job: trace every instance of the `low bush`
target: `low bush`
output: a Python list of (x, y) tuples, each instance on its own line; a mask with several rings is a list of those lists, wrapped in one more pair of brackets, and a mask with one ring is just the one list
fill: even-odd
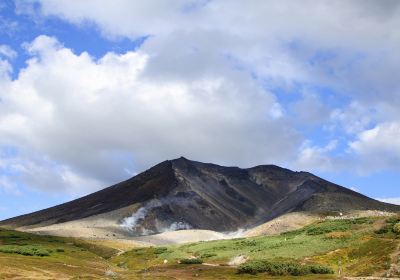
[(386, 224), (379, 229), (374, 231), (377, 234), (400, 234), (400, 218), (397, 216), (393, 216), (395, 217), (390, 217), (390, 218), (386, 220)]
[(186, 258), (187, 259), (181, 259), (179, 263), (182, 264), (202, 264), (203, 262), (202, 260), (198, 258), (194, 258), (190, 259)]
[(312, 228), (308, 230), (307, 231), (307, 235), (320, 235), (336, 231), (344, 231), (348, 229), (349, 228), (343, 227), (340, 228), (336, 227), (329, 228), (327, 227), (321, 227), (319, 228)]
[(393, 227), (393, 229), (392, 229), (394, 233), (399, 234), (400, 234), (400, 222), (396, 223)]
[(333, 270), (327, 267), (319, 265), (302, 265), (294, 263), (275, 263), (263, 260), (256, 260), (240, 265), (236, 273), (243, 274), (249, 274), (266, 273), (272, 276), (278, 276), (287, 275), (298, 276), (310, 274), (332, 274)]
[(329, 233), (334, 232), (343, 232), (348, 231), (356, 225), (366, 224), (370, 224), (374, 221), (369, 218), (358, 218), (354, 219), (334, 220), (330, 220), (318, 223), (305, 228), (306, 230), (306, 234), (309, 235), (320, 235)]
[(363, 218), (359, 218), (347, 220), (349, 224), (369, 224), (373, 223), (373, 220), (371, 218), (365, 217), (361, 217)]
[(0, 246), (0, 252), (4, 253), (17, 254), (28, 256), (49, 256), (50, 252), (47, 250), (39, 247), (33, 246), (22, 246), (6, 245), (2, 245), (4, 246)]
[(388, 225), (386, 225), (374, 231), (377, 234), (383, 234), (390, 233), (392, 230), (390, 226)]
[(270, 265), (271, 264), (265, 261), (255, 260), (256, 261), (251, 261), (244, 264), (240, 265), (237, 271), (240, 274), (255, 274), (265, 272), (269, 272)]
[(204, 253), (200, 255), (200, 257), (201, 259), (210, 258), (218, 255), (214, 253)]
[(313, 274), (332, 274), (335, 272), (330, 268), (325, 266), (319, 265), (312, 265), (311, 264), (310, 269)]
[(162, 254), (168, 251), (168, 248), (164, 247), (156, 247), (154, 250), (154, 254)]
[(387, 219), (386, 222), (390, 224), (394, 224), (392, 225), (399, 223), (400, 221), (400, 217), (398, 214), (397, 216), (393, 216)]
[(57, 247), (56, 252), (64, 252), (66, 251), (62, 248), (58, 248)]

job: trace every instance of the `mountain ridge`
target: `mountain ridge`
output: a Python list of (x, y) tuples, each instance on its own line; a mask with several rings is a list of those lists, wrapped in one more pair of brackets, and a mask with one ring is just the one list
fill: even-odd
[(250, 168), (226, 167), (210, 163), (196, 162), (182, 157), (177, 159), (164, 161), (141, 173), (125, 181), (69, 202), (28, 214), (1, 221), (0, 226), (8, 226), (13, 228), (43, 226), (77, 220), (113, 211), (136, 204), (136, 212), (131, 213), (131, 219), (122, 218), (117, 222), (124, 223), (133, 234), (138, 235), (161, 232), (167, 229), (176, 229), (195, 228), (219, 231), (232, 231), (255, 226), (290, 212), (319, 212), (361, 210), (400, 211), (400, 206), (392, 205), (374, 200), (351, 190), (329, 182), (310, 173), (302, 171), (298, 172), (274, 165), (260, 165)]

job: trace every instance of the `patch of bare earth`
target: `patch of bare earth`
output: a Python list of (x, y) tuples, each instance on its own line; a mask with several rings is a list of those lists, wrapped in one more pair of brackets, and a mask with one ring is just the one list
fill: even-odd
[(256, 227), (246, 231), (243, 236), (249, 237), (265, 235), (275, 235), (280, 233), (299, 229), (316, 221), (319, 219), (319, 215), (309, 213), (301, 212), (296, 212), (292, 213), (286, 214)]

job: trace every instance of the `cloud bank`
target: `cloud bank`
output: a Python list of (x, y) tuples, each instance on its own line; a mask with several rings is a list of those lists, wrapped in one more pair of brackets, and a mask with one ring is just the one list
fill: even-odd
[(75, 54), (52, 37), (41, 36), (26, 47), (31, 56), (27, 66), (15, 80), (3, 79), (1, 85), (3, 89), (0, 113), (0, 144), (17, 147), (17, 155), (8, 159), (8, 164), (23, 182), (44, 189), (68, 190), (72, 186), (83, 186), (92, 190), (103, 184), (115, 182), (162, 160), (184, 156), (201, 160), (249, 165), (268, 160), (283, 161), (293, 153), (299, 140), (294, 130), (284, 124), (288, 121), (280, 114), (279, 104), (273, 96), (255, 84), (252, 79), (232, 70), (210, 76), (195, 76), (191, 79), (177, 79), (169, 81), (153, 77), (147, 73), (151, 58), (144, 52), (129, 52), (122, 54), (109, 53), (97, 61), (85, 53)]
[(43, 35), (25, 45), (30, 58), (15, 80), (10, 79), (12, 60), (18, 55), (6, 45), (0, 45), (0, 146), (12, 148), (13, 152), (2, 158), (5, 172), (3, 188), (21, 184), (40, 189), (71, 192), (87, 192), (121, 180), (162, 160), (180, 156), (223, 164), (246, 166), (265, 163), (283, 164), (297, 169), (318, 170), (333, 170), (350, 169), (359, 172), (373, 172), (384, 169), (395, 169), (399, 167), (400, 87), (397, 76), (400, 71), (400, 31), (400, 2), (389, 0), (316, 1), (203, 1), (101, 1), (31, 0), (16, 2), (17, 12), (36, 21), (57, 18), (83, 28), (93, 27), (110, 40), (147, 38), (137, 51), (122, 53), (109, 52), (97, 60), (85, 52), (77, 53), (65, 46), (61, 39)]

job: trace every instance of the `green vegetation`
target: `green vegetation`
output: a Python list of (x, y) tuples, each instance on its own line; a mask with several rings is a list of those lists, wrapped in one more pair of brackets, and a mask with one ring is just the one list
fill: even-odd
[(264, 260), (256, 260), (240, 265), (237, 271), (240, 274), (249, 274), (266, 273), (273, 276), (289, 275), (296, 276), (311, 274), (334, 274), (333, 270), (327, 267), (320, 265), (303, 265), (296, 263), (272, 262)]
[(320, 226), (311, 228), (306, 231), (307, 235), (319, 235), (333, 232), (338, 231), (342, 232), (345, 231), (349, 230), (349, 226), (347, 225), (337, 225), (329, 223), (328, 224), (324, 224)]
[(375, 231), (376, 234), (383, 235), (396, 235), (400, 234), (400, 216), (395, 216), (393, 217), (387, 218), (383, 226), (376, 230)]
[(381, 271), (389, 269), (388, 265), (391, 261), (390, 254), (396, 250), (397, 243), (391, 240), (377, 239), (370, 239), (354, 248), (348, 253), (349, 265), (347, 269), (351, 271), (357, 276), (361, 276), (368, 275), (372, 274), (377, 271)]
[(203, 260), (195, 258), (184, 258), (186, 259), (182, 259), (178, 262), (181, 264), (202, 264), (203, 262)]
[(369, 224), (371, 221), (371, 219), (365, 218), (358, 218), (358, 219), (336, 220), (331, 220), (316, 224), (305, 228), (307, 234), (310, 235), (319, 235), (334, 232), (343, 232), (347, 231), (351, 229), (355, 229), (356, 225)]
[(202, 259), (213, 258), (211, 257), (215, 257), (218, 255), (215, 253), (211, 253), (205, 252), (207, 253), (202, 253), (199, 257)]
[(50, 254), (49, 250), (44, 249), (40, 247), (27, 245), (2, 245), (4, 246), (0, 246), (0, 252), (5, 253), (14, 254), (18, 254), (26, 256), (41, 256), (41, 257), (45, 256), (49, 256)]
[(392, 227), (390, 225), (386, 225), (382, 227), (376, 230), (375, 229), (375, 233), (380, 235), (390, 233), (392, 232)]
[(265, 259), (270, 260), (278, 258), (287, 259), (301, 259), (305, 257), (321, 254), (348, 246), (358, 241), (361, 234), (354, 231), (354, 235), (347, 231), (369, 225), (369, 220), (365, 219), (359, 219), (355, 220), (345, 220), (325, 221), (316, 223), (303, 229), (274, 236), (267, 236), (248, 238), (241, 238), (229, 240), (220, 240), (187, 244), (183, 245), (171, 246), (161, 251), (158, 257), (169, 260), (177, 260), (192, 256), (196, 256), (202, 259), (210, 259), (219, 263), (228, 261), (236, 256), (241, 254), (247, 256), (253, 260)]
[(66, 238), (51, 236), (45, 236), (16, 231), (0, 228), (0, 279), (70, 279), (79, 277), (84, 274), (86, 279), (103, 279), (106, 271), (109, 265), (104, 257), (104, 252), (118, 252), (117, 250), (104, 246), (94, 245), (83, 240), (79, 240), (72, 238)]
[(395, 234), (400, 234), (400, 222), (396, 223), (393, 227), (393, 232), (397, 233)]
[(154, 250), (154, 254), (158, 254), (156, 255), (164, 253), (169, 250), (168, 249), (167, 247), (156, 247)]
[(387, 219), (386, 222), (393, 225), (400, 222), (400, 215), (396, 215), (398, 216), (393, 216)]
[(88, 251), (93, 253), (105, 259), (108, 259), (115, 255), (118, 251), (115, 249), (100, 245), (91, 243), (84, 241), (78, 240), (74, 240), (73, 244), (74, 246), (79, 248), (83, 251)]
[[(400, 243), (399, 234), (395, 233), (400, 220), (397, 216), (390, 218), (368, 218), (349, 220), (331, 220), (319, 221), (302, 229), (277, 235), (191, 243), (190, 244), (136, 248), (122, 252), (126, 243), (120, 243), (114, 248), (112, 242), (87, 240), (49, 236), (43, 236), (3, 229), (0, 229), (0, 279), (25, 279), (29, 278), (74, 279), (82, 278), (89, 279), (108, 279), (115, 277), (106, 271), (113, 271), (118, 279), (155, 279), (159, 280), (188, 279), (241, 279), (334, 279), (338, 277), (338, 270), (342, 271), (342, 276), (376, 276), (385, 274), (391, 265), (397, 265), (396, 251)], [(241, 255), (247, 262), (238, 267), (227, 265)], [(384, 228), (388, 231), (383, 234), (375, 234), (374, 229)], [(40, 258), (40, 251), (49, 253)]]

